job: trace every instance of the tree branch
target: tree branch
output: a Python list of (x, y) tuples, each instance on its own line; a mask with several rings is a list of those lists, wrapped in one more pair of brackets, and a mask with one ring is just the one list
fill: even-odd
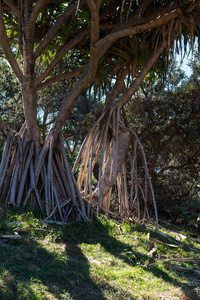
[(93, 11), (97, 9), (95, 8), (97, 8), (101, 5), (102, 1), (103, 0), (86, 0), (89, 7), (92, 12), (93, 9)]
[(0, 131), (4, 134), (2, 135), (7, 136), (9, 132), (13, 132), (11, 133), (16, 134), (16, 132), (11, 129), (3, 120), (0, 115)]
[(124, 82), (124, 80), (127, 75), (129, 70), (127, 66), (126, 66), (122, 72), (117, 78), (113, 88), (111, 94), (106, 97), (106, 103), (105, 110), (108, 110), (113, 104), (116, 99), (118, 93), (121, 87)]
[(78, 69), (71, 72), (66, 72), (52, 77), (39, 84), (37, 87), (38, 90), (40, 90), (46, 87), (47, 86), (48, 86), (61, 80), (74, 77), (80, 77), (81, 75), (81, 71), (87, 66), (85, 65), (80, 68), (78, 68)]
[(183, 12), (179, 9), (175, 9), (173, 10), (157, 17), (157, 18), (150, 21), (146, 23), (130, 28), (125, 28), (121, 30), (119, 30), (115, 32), (111, 32), (110, 34), (103, 38), (98, 41), (94, 46), (97, 48), (99, 48), (105, 45), (109, 45), (109, 46), (117, 40), (117, 39), (138, 34), (144, 32), (144, 31), (153, 29), (160, 26), (165, 23), (171, 20), (172, 20), (178, 16)]
[(96, 5), (99, 6), (101, 5), (102, 1), (103, 0), (96, 0)]
[[(50, 64), (41, 75), (37, 78), (36, 79), (36, 85), (38, 85), (39, 86), (42, 81), (45, 80), (45, 79), (53, 69), (66, 53), (87, 36), (88, 36), (90, 32), (90, 28), (88, 28), (78, 34), (77, 36), (59, 50), (58, 50), (56, 55)], [(94, 38), (97, 40), (99, 34), (99, 30), (96, 30), (98, 31), (94, 34)], [(112, 28), (113, 28), (114, 25), (109, 25), (105, 27)], [(102, 18), (104, 14), (100, 17), (100, 19)], [(98, 21), (98, 17), (97, 16), (96, 21)]]
[(186, 10), (186, 12), (189, 13), (194, 10), (194, 8), (199, 6), (200, 4), (200, 0), (196, 1), (189, 1), (191, 2), (187, 5)]
[(116, 107), (120, 107), (122, 108), (130, 99), (137, 90), (144, 78), (154, 64), (157, 60), (160, 55), (163, 51), (167, 44), (166, 42), (162, 42), (157, 48), (158, 49), (154, 52), (152, 54), (146, 62), (141, 70), (133, 80), (129, 87), (126, 90), (120, 98), (115, 104)]
[(7, 59), (19, 81), (22, 82), (24, 78), (23, 74), (18, 64), (10, 47), (9, 41), (7, 36), (6, 29), (3, 17), (2, 7), (2, 3), (1, 0), (0, 1), (0, 43), (3, 50), (5, 54)]
[[(121, 29), (118, 26), (117, 31), (115, 29), (109, 34), (104, 38), (97, 41), (95, 36), (91, 34), (90, 62), (88, 66), (85, 70), (79, 82), (75, 86), (64, 101), (57, 116), (55, 123), (55, 126), (59, 132), (62, 126), (76, 99), (87, 85), (92, 79), (97, 69), (98, 63), (99, 61), (112, 44), (114, 42), (118, 39), (127, 36), (135, 35), (144, 32), (144, 31), (153, 29), (168, 22), (169, 21), (174, 19), (182, 13), (181, 9), (177, 8), (161, 15), (150, 21), (140, 25), (130, 28), (126, 28), (127, 23), (133, 22), (132, 23), (136, 22), (133, 19), (124, 24), (125, 28)], [(141, 83), (147, 73), (151, 68), (158, 58), (166, 46), (166, 43), (163, 42), (152, 55), (130, 86), (130, 87), (115, 105), (122, 107), (126, 104), (135, 92)], [(94, 17), (94, 22), (91, 22), (91, 32), (95, 32), (99, 31), (99, 23), (97, 26)], [(95, 15), (94, 10), (91, 10), (91, 20)]]
[[(90, 60), (88, 65), (85, 69), (79, 81), (79, 82), (76, 83), (74, 87), (65, 99), (60, 109), (56, 118), (55, 124), (56, 132), (55, 134), (58, 134), (61, 130), (67, 116), (71, 110), (71, 109), (77, 98), (78, 97), (79, 97), (81, 93), (91, 81), (94, 77), (96, 73), (98, 65), (99, 59), (98, 60), (99, 53), (98, 49), (91, 44), (96, 41), (96, 37), (92, 36), (92, 32), (99, 32), (99, 7), (97, 7), (95, 11), (91, 10), (91, 37), (90, 56)], [(98, 34), (97, 37), (98, 39)]]
[(32, 31), (35, 26), (35, 23), (37, 19), (38, 14), (42, 11), (43, 7), (50, 1), (48, 0), (38, 0), (35, 5), (30, 17), (27, 27), (27, 31), (29, 32)]
[(21, 12), (20, 11), (18, 8), (19, 7), (17, 7), (13, 4), (11, 0), (4, 0), (4, 4), (5, 3), (15, 12), (18, 17), (20, 17)]
[[(167, 170), (180, 170), (184, 168), (185, 171), (186, 168), (184, 167), (187, 167), (187, 169), (191, 169), (191, 163), (192, 159), (199, 153), (196, 152), (195, 154), (187, 158), (186, 162), (181, 165), (177, 166), (171, 165), (172, 166), (167, 166), (161, 169), (160, 174), (162, 171), (162, 173)], [(192, 169), (194, 168), (192, 165)]]
[(57, 64), (67, 52), (71, 49), (78, 43), (88, 35), (90, 31), (90, 28), (88, 28), (79, 34), (72, 40), (67, 44), (59, 51), (58, 51), (56, 55), (50, 64), (45, 70), (36, 80), (36, 85), (38, 85), (48, 76), (51, 71)]
[(99, 37), (99, 5), (96, 4), (94, 0), (87, 0), (87, 3), (90, 9), (91, 13), (91, 45), (95, 45), (93, 44), (98, 41)]
[(88, 5), (90, 9), (91, 12), (93, 9), (93, 12), (96, 8), (96, 4), (94, 0), (86, 0)]
[[(34, 59), (37, 59), (38, 55), (39, 56), (52, 40), (67, 18), (68, 17), (74, 12), (76, 11), (77, 4), (78, 3), (74, 2), (70, 5), (69, 3), (69, 5), (60, 16), (51, 28), (47, 33), (46, 35), (37, 46), (34, 53)], [(82, 0), (82, 3), (86, 1), (84, 0)]]

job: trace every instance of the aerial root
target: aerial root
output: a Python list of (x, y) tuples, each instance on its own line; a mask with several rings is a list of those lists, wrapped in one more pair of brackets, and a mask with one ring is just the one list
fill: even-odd
[[(8, 205), (40, 210), (45, 217), (54, 221), (70, 222), (82, 219), (88, 222), (93, 218), (96, 212), (127, 219), (136, 219), (144, 223), (146, 219), (150, 218), (151, 212), (149, 208), (153, 203), (156, 222), (158, 229), (158, 219), (157, 210), (153, 188), (150, 178), (145, 154), (141, 143), (136, 133), (123, 125), (120, 119), (120, 107), (115, 110), (111, 108), (108, 112), (104, 112), (96, 122), (83, 143), (72, 171), (67, 160), (64, 144), (61, 133), (55, 141), (52, 129), (41, 149), (36, 141), (29, 140), (24, 124), (18, 134), (9, 134), (6, 139), (0, 169), (0, 197), (5, 199), (5, 204)], [(77, 183), (73, 174), (79, 166), (79, 173)], [(143, 162), (141, 166), (141, 157)]]
[[(156, 224), (158, 224), (158, 219), (157, 210), (153, 188), (149, 174), (146, 157), (141, 143), (136, 133), (128, 128), (124, 126), (120, 118), (120, 107), (115, 110), (112, 107), (107, 113), (96, 122), (83, 143), (74, 165), (73, 172), (79, 167), (79, 174), (77, 182), (78, 186), (82, 191), (84, 198), (88, 200), (89, 204), (96, 209), (97, 213), (102, 212), (108, 215), (117, 215), (126, 219), (134, 218), (144, 223), (146, 219), (150, 219), (150, 213), (149, 206), (151, 207), (153, 202)], [(127, 153), (119, 167), (120, 158), (119, 157), (124, 150)], [(104, 182), (107, 184), (106, 195), (104, 195)], [(120, 145), (123, 139), (127, 145)], [(95, 167), (98, 167), (99, 171), (97, 176)], [(141, 166), (141, 157), (143, 162)], [(96, 180), (94, 177), (96, 174)]]
[(11, 206), (40, 210), (44, 218), (51, 219), (55, 221), (67, 222), (71, 222), (82, 219), (87, 221), (93, 217), (93, 212), (87, 210), (88, 201), (83, 199), (80, 192), (67, 160), (66, 154), (64, 148), (64, 143), (60, 134), (57, 141), (54, 140), (53, 131), (50, 132), (45, 143), (41, 149), (36, 141), (30, 141), (27, 135), (25, 125), (18, 135), (9, 136), (6, 138), (2, 160), (0, 167), (0, 197), (5, 199), (5, 204)]

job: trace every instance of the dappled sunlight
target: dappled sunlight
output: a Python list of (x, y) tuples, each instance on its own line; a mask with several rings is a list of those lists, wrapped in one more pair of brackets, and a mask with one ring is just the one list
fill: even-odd
[[(150, 263), (154, 260), (147, 256), (148, 250), (144, 255), (144, 244), (141, 253), (135, 249), (140, 249), (141, 244), (147, 243), (147, 238), (145, 242), (145, 234), (141, 233), (140, 237), (136, 236), (135, 238), (130, 234), (115, 234), (115, 237), (109, 234), (109, 230), (106, 231), (104, 226), (104, 232), (96, 236), (94, 232), (93, 236), (91, 231), (86, 237), (84, 229), (81, 235), (81, 229), (78, 235), (76, 233), (76, 242), (79, 246), (84, 254), (87, 258), (90, 266), (90, 275), (95, 278), (105, 278), (112, 287), (115, 288), (120, 287), (125, 293), (129, 292), (132, 295), (137, 296), (141, 293), (142, 296), (155, 295), (160, 295), (170, 293), (173, 291), (173, 294), (178, 297), (185, 291), (189, 290), (191, 284), (188, 278), (184, 282), (180, 280), (175, 272), (166, 270), (166, 269), (161, 263), (156, 265)], [(125, 239), (125, 236), (132, 238), (132, 242), (126, 243), (120, 241), (121, 237)], [(193, 290), (193, 296), (198, 297), (197, 293)]]
[[(78, 297), (86, 299), (87, 294), (92, 296), (90, 299), (94, 299), (92, 294), (96, 294), (98, 299), (104, 299), (100, 289), (90, 277), (88, 263), (88, 261), (79, 248), (75, 244), (73, 248), (66, 252), (66, 246), (62, 246), (58, 243), (52, 243), (52, 246), (41, 240), (38, 243), (34, 241), (23, 240), (24, 241), (12, 248), (12, 252), (8, 253), (5, 248), (2, 254), (0, 255), (6, 257), (7, 274), (3, 271), (1, 276), (3, 277), (2, 282), (3, 289), (1, 289), (0, 296), (4, 299), (15, 299), (16, 295), (20, 295), (21, 299), (57, 299), (61, 297), (64, 299), (75, 299)], [(9, 292), (11, 286), (11, 292)]]
[[(37, 219), (32, 218), (28, 215), (33, 228), (27, 226), (20, 231), (21, 237), (1, 247), (0, 252), (1, 263), (0, 288), (0, 299), (16, 299), (16, 295), (21, 299), (125, 299), (137, 299), (144, 298), (155, 299), (155, 297), (169, 299), (172, 295), (178, 299), (186, 299), (186, 295), (198, 300), (198, 288), (193, 281), (195, 277), (186, 273), (178, 274), (167, 267), (162, 259), (158, 260), (158, 256), (166, 257), (177, 255), (188, 257), (192, 255), (190, 248), (171, 250), (165, 246), (159, 245), (153, 257), (148, 257), (150, 242), (148, 238), (148, 232), (153, 237), (158, 239), (152, 226), (148, 227), (124, 222), (120, 224), (101, 218), (90, 225), (79, 223), (68, 225), (61, 228), (47, 227), (45, 231), (41, 230)], [(23, 225), (27, 222), (25, 214)]]

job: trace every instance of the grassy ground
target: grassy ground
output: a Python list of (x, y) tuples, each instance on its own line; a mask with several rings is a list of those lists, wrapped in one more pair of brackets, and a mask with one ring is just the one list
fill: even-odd
[[(169, 231), (162, 229), (160, 230), (171, 236), (171, 238), (155, 233), (152, 225), (141, 226), (133, 223), (125, 223), (120, 224), (102, 217), (91, 226), (84, 223), (80, 223), (57, 227), (46, 226), (29, 213), (20, 214), (14, 211), (1, 211), (0, 224), (0, 299), (14, 300), (19, 299), (81, 299), (96, 300), (109, 299), (200, 299), (200, 271), (198, 274), (200, 251), (200, 243), (179, 228), (174, 228)], [(3, 238), (1, 234), (18, 235), (16, 239)], [(178, 261), (179, 258), (189, 258), (193, 261)]]

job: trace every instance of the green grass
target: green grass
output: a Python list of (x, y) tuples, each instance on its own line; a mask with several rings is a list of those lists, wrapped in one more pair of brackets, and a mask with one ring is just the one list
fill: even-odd
[[(154, 232), (154, 228), (150, 223), (145, 226), (124, 222), (120, 224), (102, 217), (94, 222), (92, 226), (82, 223), (71, 224), (62, 227), (50, 227), (43, 224), (30, 213), (20, 213), (16, 211), (2, 211), (0, 215), (0, 234), (14, 234), (18, 233), (20, 237), (10, 241), (0, 238), (0, 299), (14, 300), (19, 299), (81, 299), (93, 299), (97, 300), (106, 299), (200, 299), (200, 293), (199, 285), (200, 276), (192, 270), (199, 270), (200, 262), (183, 262), (165, 261), (169, 259), (179, 257), (200, 258), (200, 244), (188, 236), (181, 248), (173, 248), (167, 245), (153, 244), (152, 240), (148, 239), (148, 235), (167, 244), (175, 244), (176, 230), (182, 230), (175, 228), (172, 233), (163, 229), (161, 230), (171, 236), (171, 238), (159, 235)], [(186, 271), (172, 270), (169, 264), (185, 267)], [(157, 246), (152, 258), (147, 255), (152, 246)], [(188, 235), (186, 231), (178, 233)], [(17, 222), (12, 225), (10, 222)]]

